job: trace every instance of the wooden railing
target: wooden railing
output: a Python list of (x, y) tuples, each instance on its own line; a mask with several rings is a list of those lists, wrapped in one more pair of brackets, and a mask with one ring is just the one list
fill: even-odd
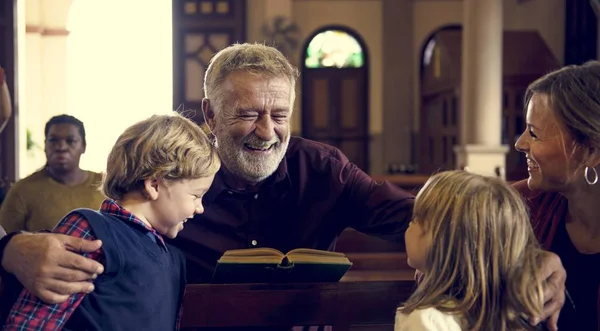
[(379, 182), (387, 181), (411, 193), (416, 194), (421, 187), (423, 186), (430, 176), (426, 175), (419, 175), (416, 174), (412, 175), (373, 175), (372, 178)]
[(392, 330), (397, 306), (409, 297), (414, 288), (414, 281), (390, 281), (388, 282), (350, 282), (328, 283), (286, 284), (241, 284), (219, 285), (188, 285), (184, 301), (184, 312), (181, 326), (186, 329), (217, 327), (280, 327), (284, 330), (292, 326), (310, 326), (327, 325), (332, 326), (334, 331), (343, 331), (350, 330), (352, 326), (382, 326), (381, 330)]

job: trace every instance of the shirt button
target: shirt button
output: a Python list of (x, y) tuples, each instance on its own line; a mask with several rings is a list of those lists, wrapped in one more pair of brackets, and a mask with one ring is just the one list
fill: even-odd
[(226, 192), (229, 192), (227, 193), (231, 195), (232, 194), (234, 193), (230, 190)]
[(257, 246), (258, 243), (257, 240), (252, 240), (251, 242), (252, 246)]
[(258, 194), (255, 194), (254, 197), (254, 199), (258, 199)]

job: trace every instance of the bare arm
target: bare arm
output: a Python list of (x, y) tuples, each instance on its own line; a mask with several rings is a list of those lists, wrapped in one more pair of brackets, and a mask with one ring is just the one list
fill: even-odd
[(5, 79), (4, 70), (0, 67), (0, 132), (2, 131), (8, 122), (12, 114), (12, 110), (10, 94)]

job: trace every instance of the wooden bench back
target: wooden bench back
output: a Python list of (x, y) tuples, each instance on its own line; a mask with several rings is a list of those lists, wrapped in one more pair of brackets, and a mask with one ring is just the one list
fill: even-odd
[(184, 302), (182, 328), (224, 327), (277, 327), (332, 325), (335, 331), (349, 330), (351, 326), (372, 325), (393, 326), (396, 310), (399, 304), (408, 298), (414, 289), (414, 281), (395, 281), (393, 282), (351, 282), (304, 284), (242, 284), (220, 285), (188, 285)]

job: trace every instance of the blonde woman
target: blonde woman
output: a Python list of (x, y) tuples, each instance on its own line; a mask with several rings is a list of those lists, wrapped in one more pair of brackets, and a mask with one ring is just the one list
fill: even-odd
[(526, 127), (515, 145), (516, 149), (524, 153), (527, 159), (529, 178), (514, 185), (527, 200), (536, 236), (545, 249), (554, 252), (560, 257), (567, 273), (566, 288), (570, 296), (561, 311), (558, 326), (558, 330), (585, 330), (600, 331), (600, 217), (600, 186), (599, 182), (600, 162), (600, 62), (592, 61), (582, 65), (572, 65), (550, 73), (529, 85), (525, 95), (526, 117)]
[(540, 248), (533, 233), (526, 207), (519, 194), (501, 180), (460, 171), (438, 173), (431, 177), (416, 197), (413, 219), (406, 233), (406, 249), (409, 264), (423, 274), (417, 289), (404, 305), (397, 310), (395, 331), (445, 330), (450, 331), (466, 330), (481, 331), (536, 330), (527, 321), (534, 316), (540, 316), (543, 306), (543, 294), (542, 281), (538, 275)]

